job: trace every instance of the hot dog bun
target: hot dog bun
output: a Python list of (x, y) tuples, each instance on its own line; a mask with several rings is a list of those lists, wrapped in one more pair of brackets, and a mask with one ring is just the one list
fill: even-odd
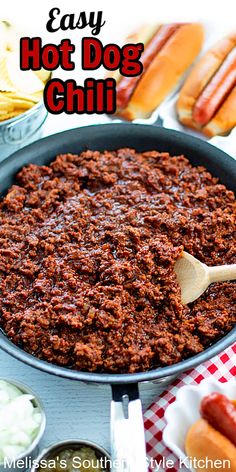
[[(235, 86), (230, 92), (226, 98), (222, 97), (223, 103), (220, 104), (213, 117), (210, 118), (209, 122), (202, 125), (194, 119), (194, 110), (197, 103), (206, 89), (210, 90), (211, 84), (214, 88), (215, 81), (215, 94), (217, 94), (219, 89), (224, 84), (220, 83), (221, 78), (220, 73), (224, 81), (223, 72), (224, 64), (233, 53), (236, 46), (236, 33), (234, 33), (218, 42), (208, 51), (204, 55), (194, 67), (187, 78), (180, 92), (177, 104), (177, 111), (179, 119), (183, 124), (190, 127), (201, 131), (208, 136), (213, 136), (217, 134), (222, 135), (227, 134), (236, 124), (236, 110), (235, 101), (236, 103)], [(231, 72), (236, 73), (235, 66), (232, 62), (232, 67)], [(216, 79), (218, 75), (218, 87)], [(209, 97), (209, 102), (210, 104), (211, 97)], [(207, 101), (205, 106), (207, 108)]]
[(216, 135), (222, 135), (227, 134), (230, 130), (236, 126), (236, 88), (234, 88), (223, 104), (215, 115), (212, 119), (204, 128), (204, 134), (209, 137), (212, 137)]
[(197, 471), (205, 472), (210, 470), (214, 472), (218, 470), (223, 470), (225, 468), (219, 469), (219, 462), (218, 467), (212, 468), (207, 467), (206, 458), (213, 461), (213, 463), (218, 460), (222, 461), (226, 460), (230, 461), (230, 469), (226, 465), (226, 470), (230, 470), (232, 472), (236, 472), (236, 447), (227, 438), (217, 431), (203, 419), (199, 419), (196, 423), (193, 424), (187, 434), (185, 444), (185, 449), (188, 457), (204, 461), (201, 465), (206, 463), (206, 468), (196, 468)]
[[(117, 84), (117, 101), (118, 105), (117, 114), (129, 120), (148, 117), (152, 112), (174, 88), (184, 73), (192, 63), (201, 50), (204, 37), (204, 31), (201, 24), (187, 23), (185, 24), (177, 24), (163, 25), (156, 27), (156, 32), (145, 46), (143, 55), (143, 59), (146, 63), (142, 75), (134, 80), (120, 77), (120, 83)], [(129, 101), (122, 106), (122, 101), (119, 95), (119, 88), (123, 80), (126, 88), (133, 87), (130, 94)], [(152, 41), (156, 41), (157, 47), (157, 52), (153, 55)], [(158, 45), (158, 35), (165, 37), (165, 40)], [(146, 60), (149, 52), (150, 61)]]

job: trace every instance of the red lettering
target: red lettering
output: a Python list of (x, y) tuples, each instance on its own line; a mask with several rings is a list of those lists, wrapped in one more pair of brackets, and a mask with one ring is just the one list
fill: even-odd
[(98, 81), (97, 86), (97, 111), (98, 113), (102, 113), (104, 109), (104, 85), (103, 81), (101, 82)]
[(35, 70), (40, 69), (41, 65), (40, 57), (41, 43), (42, 43), (41, 38), (30, 38), (26, 37), (21, 39), (20, 44), (21, 51), (20, 58), (20, 68), (23, 70), (31, 70), (29, 69)]
[(66, 85), (66, 110), (63, 111), (65, 111), (70, 114), (70, 113), (79, 112), (83, 112), (85, 107), (84, 98), (84, 91), (83, 87), (79, 86), (76, 86), (76, 82), (73, 80), (67, 80)]
[(140, 75), (143, 69), (143, 65), (142, 64), (139, 60), (144, 49), (144, 47), (143, 43), (138, 43), (136, 44), (128, 44), (124, 46), (123, 46), (122, 50), (123, 54), (123, 59), (120, 71), (122, 75), (127, 76), (136, 76)]
[(106, 82), (107, 89), (106, 92), (106, 106), (103, 108), (106, 108), (106, 113), (109, 114), (114, 114), (116, 110), (116, 88), (115, 86), (116, 84), (114, 79), (107, 79)]
[(121, 58), (120, 48), (117, 45), (113, 44), (108, 44), (104, 49), (104, 56), (103, 60), (106, 68), (110, 70), (115, 70), (119, 67)]
[(82, 43), (82, 66), (83, 70), (96, 70), (102, 65), (106, 70), (112, 71), (118, 69), (123, 76), (134, 77), (140, 75), (143, 69), (143, 66), (140, 60), (141, 55), (144, 49), (143, 43), (131, 44), (126, 45), (121, 48), (117, 45), (112, 43), (105, 46), (103, 46), (100, 40), (93, 38), (83, 38)]
[(64, 70), (73, 70), (75, 65), (74, 64), (71, 60), (71, 52), (72, 54), (75, 50), (75, 47), (71, 42), (69, 39), (65, 39), (61, 41), (61, 45), (59, 47), (61, 54), (61, 65)]
[(111, 114), (115, 112), (116, 108), (116, 91), (115, 87), (116, 83), (114, 79), (102, 79), (96, 80), (92, 78), (85, 79), (84, 86), (78, 86), (74, 80), (68, 80), (64, 82), (59, 79), (52, 79), (45, 85), (44, 96), (45, 106), (50, 113), (57, 114), (64, 112), (68, 114), (76, 113), (80, 114), (85, 113), (89, 114), (94, 113), (100, 114), (107, 113)]
[[(97, 111), (96, 108), (95, 94), (96, 86), (96, 81), (93, 79), (87, 79), (86, 82), (87, 92), (86, 96), (87, 100), (87, 104), (86, 109), (87, 109), (87, 113), (92, 113)], [(98, 90), (97, 92), (97, 99), (98, 97)]]
[(82, 66), (83, 70), (95, 70), (100, 67), (101, 63), (103, 46), (100, 40), (93, 38), (83, 38), (82, 41)]
[(71, 59), (71, 54), (75, 51), (75, 47), (69, 39), (63, 39), (59, 45), (47, 44), (42, 47), (42, 43), (41, 38), (22, 38), (20, 44), (20, 66), (22, 70), (38, 70), (42, 68), (49, 70), (54, 70), (60, 66), (65, 70), (73, 70), (75, 66), (74, 62)]
[(50, 70), (53, 70), (59, 66), (60, 57), (56, 46), (51, 45), (47, 45), (43, 48), (42, 53), (42, 59), (43, 67)]
[(45, 105), (48, 111), (52, 112), (50, 113), (58, 114), (62, 112), (64, 107), (64, 98), (62, 97), (58, 97), (59, 93), (61, 96), (64, 92), (64, 82), (59, 79), (51, 79), (46, 85), (44, 91), (44, 99)]

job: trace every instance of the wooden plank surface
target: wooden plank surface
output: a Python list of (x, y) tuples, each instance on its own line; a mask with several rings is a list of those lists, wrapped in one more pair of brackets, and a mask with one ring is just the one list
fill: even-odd
[[(41, 447), (47, 446), (55, 442), (65, 439), (88, 439), (94, 441), (109, 450), (110, 446), (109, 435), (111, 390), (109, 386), (86, 384), (80, 382), (59, 378), (37, 370), (22, 363), (11, 357), (3, 351), (0, 351), (0, 377), (5, 377), (18, 380), (30, 386), (40, 397), (45, 407), (47, 419), (47, 425), (44, 437), (41, 444)], [(145, 383), (139, 386), (144, 410), (158, 395), (163, 387), (157, 384)]]

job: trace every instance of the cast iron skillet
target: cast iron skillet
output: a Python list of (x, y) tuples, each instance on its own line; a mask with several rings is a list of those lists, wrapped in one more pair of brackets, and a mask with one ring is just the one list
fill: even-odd
[[(161, 151), (167, 151), (171, 154), (176, 155), (183, 154), (188, 157), (191, 163), (195, 165), (203, 165), (214, 175), (220, 177), (220, 181), (232, 190), (236, 191), (236, 162), (225, 153), (201, 140), (182, 133), (149, 125), (119, 124), (111, 124), (86, 127), (67, 131), (45, 138), (30, 145), (19, 151), (0, 164), (0, 194), (4, 194), (13, 183), (16, 172), (28, 163), (36, 163), (40, 165), (48, 164), (60, 153), (79, 153), (86, 149), (101, 150), (113, 150), (123, 147), (133, 147), (139, 151), (143, 151), (155, 149)], [(117, 432), (115, 419), (121, 411), (120, 403), (126, 394), (130, 399), (129, 427), (138, 430), (137, 422), (141, 423), (141, 405), (138, 399), (138, 382), (145, 381), (160, 380), (192, 368), (207, 360), (226, 348), (236, 339), (236, 326), (231, 332), (203, 352), (191, 358), (174, 365), (140, 373), (132, 374), (103, 374), (75, 371), (60, 367), (35, 358), (17, 347), (7, 339), (4, 333), (0, 333), (0, 347), (14, 357), (36, 368), (58, 376), (82, 381), (111, 384), (113, 393), (112, 412), (112, 435), (114, 456), (121, 459), (116, 436)], [(130, 471), (143, 472), (146, 468), (143, 461), (144, 455), (144, 439), (140, 429), (140, 435), (135, 437), (136, 445), (136, 464), (131, 466)], [(130, 442), (132, 434), (130, 430)], [(119, 471), (123, 470), (120, 466)]]

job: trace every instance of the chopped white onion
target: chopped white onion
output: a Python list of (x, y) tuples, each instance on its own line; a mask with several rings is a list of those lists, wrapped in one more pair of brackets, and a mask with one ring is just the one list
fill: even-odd
[(42, 421), (42, 415), (39, 408), (34, 406), (32, 400), (35, 398), (31, 395), (22, 393), (17, 387), (5, 381), (0, 380), (0, 462), (3, 462), (5, 458), (14, 459), (26, 451), (32, 443), (38, 432)]

